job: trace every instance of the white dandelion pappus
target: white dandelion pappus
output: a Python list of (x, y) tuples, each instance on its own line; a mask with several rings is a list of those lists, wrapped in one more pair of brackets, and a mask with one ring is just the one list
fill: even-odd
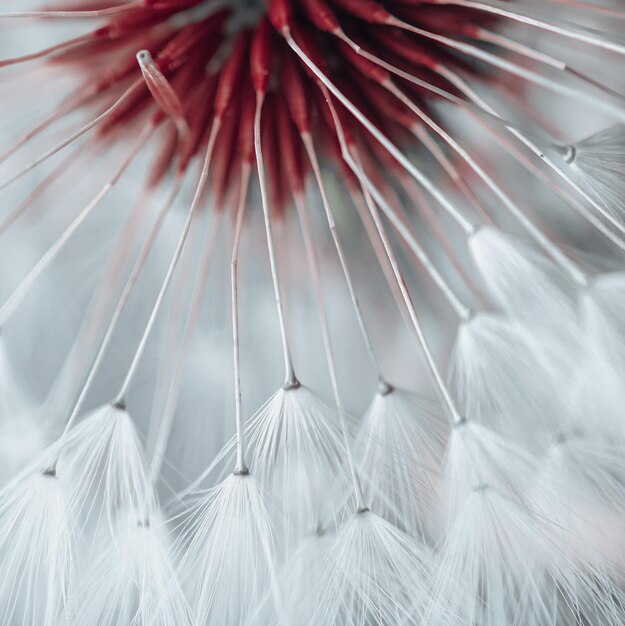
[(63, 487), (53, 473), (45, 473), (36, 467), (29, 467), (4, 487), (0, 493), (0, 569), (1, 575), (0, 590), (2, 622), (8, 624), (21, 622), (54, 626), (71, 615), (73, 595), (75, 554), (77, 547), (70, 507)]
[(439, 405), (435, 401), (415, 395), (401, 389), (387, 387), (377, 393), (363, 418), (353, 444), (354, 460), (361, 479), (366, 501), (375, 513), (412, 536), (424, 539), (431, 535), (434, 510), (437, 505), (444, 453), (448, 434), (448, 424), (444, 419)]
[(596, 202), (603, 206), (616, 219), (622, 222), (625, 205), (623, 199), (625, 192), (623, 185), (623, 177), (625, 173), (625, 128), (621, 123), (600, 131), (582, 140), (567, 147), (564, 158), (569, 165), (573, 174), (579, 183)]
[(161, 520), (155, 515), (144, 516), (144, 512), (133, 509), (119, 515), (112, 537), (107, 534), (104, 541), (99, 546), (78, 587), (75, 614), (72, 624), (92, 624), (96, 626), (111, 626), (124, 623), (134, 626), (182, 626), (194, 624), (191, 612), (178, 581), (175, 569), (170, 561), (169, 538)]
[[(486, 0), (277, 0), (212, 3), (202, 0), (61, 1), (44, 8), (35, 0), (8, 0), (0, 15), (0, 126), (0, 254), (8, 281), (0, 303), (0, 413), (0, 457), (35, 461), (0, 491), (0, 622), (14, 624), (133, 626), (617, 626), (625, 622), (623, 419), (625, 355), (623, 324), (623, 170), (625, 103), (618, 71), (625, 49), (619, 32), (625, 14), (609, 0)], [(309, 285), (318, 308), (322, 343), (310, 329)], [(214, 245), (216, 271), (192, 270)], [(213, 347), (185, 362), (197, 335)], [(41, 411), (29, 412), (53, 380), (57, 380)], [(41, 455), (33, 434), (57, 441)], [(204, 235), (201, 223), (221, 225)], [(106, 254), (105, 279), (97, 280)]]
[(276, 547), (271, 516), (267, 509), (259, 486), (253, 476), (242, 474), (232, 474), (220, 484), (199, 497), (191, 506), (188, 519), (182, 527), (180, 544), (175, 547), (175, 552), (184, 551), (179, 568), (182, 583), (188, 589), (195, 617), (200, 624), (213, 624), (234, 625), (243, 624), (266, 593), (272, 583)]
[(498, 314), (478, 313), (459, 326), (449, 368), (450, 382), (466, 415), (472, 416), (476, 421), (512, 438), (516, 442), (539, 447), (551, 426), (548, 416), (549, 407), (554, 401), (545, 382), (550, 377), (550, 370), (537, 354), (534, 337), (523, 324)]
[(67, 476), (70, 481), (70, 502), (75, 515), (85, 523), (93, 521), (97, 527), (102, 519), (113, 528), (118, 511), (141, 508), (151, 499), (151, 490), (142, 444), (128, 413), (123, 407), (106, 405), (95, 410), (70, 431), (65, 441), (58, 470)]

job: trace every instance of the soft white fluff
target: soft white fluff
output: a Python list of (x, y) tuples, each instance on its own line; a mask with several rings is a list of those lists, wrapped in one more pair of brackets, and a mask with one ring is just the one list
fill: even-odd
[(583, 554), (586, 559), (599, 565), (607, 559), (625, 565), (625, 462), (622, 445), (619, 441), (609, 441), (595, 434), (569, 432), (553, 443), (542, 462), (539, 478), (531, 487), (532, 499), (540, 512), (566, 531), (561, 536), (575, 554)]
[(495, 228), (481, 228), (470, 240), (470, 251), (489, 296), (497, 306), (511, 317), (526, 324), (536, 343), (537, 354), (548, 360), (549, 365), (566, 378), (567, 366), (569, 353), (576, 348), (580, 340), (576, 289), (565, 273), (540, 251), (523, 239), (505, 234)]
[(68, 502), (58, 478), (30, 468), (14, 479), (0, 493), (0, 624), (36, 624), (42, 626), (55, 626), (69, 615), (73, 572), (74, 551), (76, 547)]
[(619, 437), (622, 441), (625, 436), (625, 425), (623, 421), (623, 407), (625, 400), (625, 388), (623, 384), (625, 373), (625, 273), (619, 272), (600, 275), (592, 280), (588, 288), (582, 291), (579, 298), (584, 344), (582, 357), (576, 363), (575, 379), (569, 389), (562, 389), (569, 399), (568, 410), (572, 427), (590, 432), (598, 430), (603, 431), (607, 437)]
[(546, 430), (551, 426), (552, 416), (548, 409), (554, 402), (550, 381), (552, 372), (536, 352), (539, 348), (525, 326), (500, 315), (478, 313), (459, 327), (450, 364), (450, 378), (465, 415), (486, 425), (517, 442), (532, 445), (541, 445)]
[(181, 554), (180, 573), (185, 587), (189, 589), (189, 596), (197, 626), (240, 626), (250, 616), (270, 587), (275, 577), (275, 551), (274, 532), (263, 494), (256, 480), (250, 475), (230, 475), (216, 487), (201, 495), (189, 512), (190, 517), (184, 524), (176, 553)]
[[(305, 559), (304, 563), (288, 563), (283, 579), (287, 584), (283, 596), (282, 623), (303, 626), (374, 626), (419, 625), (429, 583), (431, 556), (426, 548), (374, 513), (367, 511), (354, 514), (348, 517), (337, 533), (326, 541), (315, 536), (309, 540), (311, 549), (300, 551), (296, 557)], [(290, 585), (290, 573), (301, 573), (305, 584)], [(268, 625), (273, 622), (258, 622)]]
[(593, 567), (580, 556), (573, 557), (562, 548), (559, 528), (530, 511), (524, 504), (487, 485), (477, 485), (467, 497), (445, 541), (424, 623), (430, 626), (560, 626), (581, 626), (588, 623), (616, 626), (625, 618), (622, 605), (623, 594), (604, 571)]
[(454, 428), (450, 437), (446, 460), (445, 477), (447, 496), (446, 509), (447, 523), (452, 525), (462, 517), (460, 512), (466, 500), (475, 490), (484, 487), (496, 488), (502, 493), (521, 501), (526, 498), (526, 485), (532, 483), (538, 475), (539, 469), (538, 461), (528, 452), (486, 427), (469, 421)]
[(426, 537), (437, 530), (431, 527), (432, 513), (439, 494), (438, 489), (449, 427), (438, 403), (397, 388), (388, 393), (376, 394), (363, 419), (354, 443), (354, 459), (360, 476), (366, 499), (372, 510), (385, 519), (414, 536)]
[(578, 182), (590, 196), (614, 217), (622, 222), (625, 221), (625, 126), (617, 124), (592, 135), (574, 145), (574, 154), (570, 163), (570, 167)]
[(192, 624), (191, 613), (178, 582), (175, 570), (170, 562), (168, 537), (161, 521), (153, 516), (146, 518), (144, 512), (133, 511), (122, 515), (116, 525), (113, 539), (108, 535), (99, 547), (100, 553), (89, 566), (78, 589), (77, 608), (72, 625), (115, 626), (121, 624), (136, 626), (183, 626)]
[(246, 440), (249, 450), (250, 464), (258, 481), (276, 503), (283, 517), (279, 524), (286, 531), (286, 548), (290, 547), (325, 524), (334, 516), (347, 487), (346, 453), (342, 422), (348, 418), (326, 404), (306, 387), (301, 386), (294, 389), (280, 389), (270, 399), (251, 419), (246, 428)]
[(142, 445), (128, 412), (109, 404), (96, 409), (71, 430), (63, 446), (59, 472), (71, 483), (71, 505), (76, 516), (84, 524), (92, 523), (97, 527), (103, 519), (113, 527), (118, 512), (145, 507), (152, 497), (152, 488), (148, 478)]

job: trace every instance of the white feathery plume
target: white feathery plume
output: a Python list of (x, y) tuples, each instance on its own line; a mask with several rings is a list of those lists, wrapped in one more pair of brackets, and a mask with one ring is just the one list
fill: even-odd
[[(430, 479), (435, 478), (447, 429), (441, 422), (439, 410), (433, 409), (435, 405), (413, 395), (393, 388), (380, 376), (375, 355), (372, 361), (380, 382), (379, 392), (372, 404), (359, 433), (355, 449), (360, 478), (356, 483), (356, 502), (368, 502), (373, 511), (359, 503), (355, 513), (344, 521), (331, 548), (320, 558), (316, 580), (327, 579), (331, 583), (316, 591), (311, 600), (312, 619), (303, 623), (351, 624), (355, 626), (397, 624), (420, 624), (428, 590), (433, 555), (422, 542), (425, 534), (419, 520), (425, 494), (412, 491), (407, 483), (411, 472), (416, 483), (424, 472), (432, 472)], [(325, 95), (341, 145), (343, 155), (360, 181), (363, 196), (389, 264), (400, 297), (406, 307), (410, 324), (416, 334), (437, 383), (442, 383), (392, 248), (369, 190), (356, 148), (348, 143), (339, 117), (326, 90)], [(440, 396), (446, 408), (454, 409), (444, 388)], [(365, 342), (371, 346), (365, 327), (361, 321)], [(414, 532), (414, 538), (403, 533), (402, 527)], [(398, 526), (378, 515), (378, 509)], [(355, 159), (350, 152), (350, 146), (356, 153)], [(366, 491), (360, 492), (361, 481)]]
[(438, 403), (404, 390), (387, 386), (377, 393), (364, 416), (353, 445), (354, 461), (359, 473), (366, 501), (374, 512), (411, 535), (425, 539), (430, 535), (433, 510), (438, 497), (438, 491), (449, 427)]
[[(346, 426), (341, 424), (345, 442), (343, 462), (348, 466), (353, 492), (336, 534), (327, 539), (328, 528), (320, 527), (285, 564), (277, 582), (280, 592), (276, 607), (278, 623), (363, 626), (370, 625), (390, 626), (408, 618), (418, 623), (419, 601), (424, 597), (430, 554), (422, 545), (369, 509), (361, 485), (361, 478), (354, 463)], [(387, 386), (383, 381), (351, 277), (321, 173), (313, 139), (303, 126), (298, 128), (318, 185), (326, 217), (366, 347), (374, 369), (385, 390)], [(302, 220), (311, 271), (315, 285), (327, 360), (336, 403), (340, 410), (342, 400), (338, 388), (333, 351), (327, 325), (327, 319), (318, 284), (315, 257), (310, 247), (305, 220)], [(294, 589), (290, 584), (292, 572), (304, 572), (309, 586), (299, 585)], [(276, 624), (276, 618), (262, 618), (267, 612), (261, 609), (252, 620), (253, 624)]]
[(287, 547), (313, 532), (331, 519), (340, 503), (340, 499), (345, 493), (348, 477), (345, 467), (346, 450), (344, 445), (341, 421), (347, 418), (326, 404), (305, 386), (299, 385), (290, 389), (279, 389), (259, 411), (249, 421), (245, 433), (249, 448), (250, 462), (255, 471), (256, 478), (283, 513), (284, 530), (287, 534)]
[[(172, 626), (192, 624), (191, 614), (170, 559), (168, 537), (160, 515), (152, 482), (157, 477), (170, 424), (164, 424), (159, 435), (159, 450), (153, 454), (152, 476), (148, 470), (142, 443), (126, 408), (124, 400), (151, 330), (186, 237), (186, 229), (178, 243), (177, 250), (128, 373), (118, 395), (119, 400), (94, 411), (66, 434), (61, 464), (68, 458), (67, 469), (77, 494), (77, 510), (87, 517), (95, 516), (96, 538), (100, 537), (99, 545), (96, 541), (89, 554), (96, 562), (87, 565), (87, 576), (80, 590), (80, 600), (75, 623), (108, 626), (127, 624), (134, 626)], [(99, 529), (99, 519), (103, 509), (108, 519), (109, 528)], [(192, 210), (187, 220), (187, 230), (192, 220)]]
[(135, 510), (120, 513), (112, 538), (107, 534), (99, 547), (100, 552), (88, 566), (84, 579), (78, 587), (75, 616), (72, 623), (78, 626), (89, 624), (96, 626), (116, 626), (120, 624), (135, 626), (189, 626), (193, 623), (189, 609), (177, 579), (175, 570), (170, 561), (169, 539), (161, 521), (153, 515), (147, 517)]
[(432, 595), (428, 602), (424, 622), (433, 626), (453, 625), (462, 626), (499, 626), (533, 623), (518, 621), (525, 597), (540, 596), (540, 581), (535, 578), (534, 563), (537, 547), (533, 539), (534, 520), (527, 515), (525, 520), (509, 501), (493, 489), (483, 486), (468, 495), (459, 513), (459, 517), (449, 528), (432, 583)]
[[(614, 626), (625, 617), (622, 592), (615, 583), (616, 569), (606, 560), (590, 561), (579, 548), (573, 552), (571, 546), (580, 539), (545, 516), (540, 508), (542, 502), (526, 487), (539, 482), (540, 468), (536, 459), (483, 427), (467, 422), (456, 427), (450, 441), (447, 464), (447, 530), (434, 583), (434, 590), (426, 615), (426, 623), (435, 625), (452, 623), (473, 626), (508, 624), (515, 625), (556, 626), (562, 624), (586, 624), (586, 618), (600, 616), (602, 624)], [(541, 493), (557, 510), (569, 495), (555, 488)]]
[(587, 289), (582, 292), (580, 300), (581, 317), (584, 327), (586, 346), (587, 351), (594, 352), (598, 356), (608, 360), (611, 366), (621, 372), (625, 366), (625, 273), (620, 272), (602, 274), (593, 277)]
[[(245, 459), (245, 433), (243, 421), (240, 366), (238, 262), (245, 207), (246, 188), (241, 191), (236, 213), (236, 222), (231, 263), (231, 307), (233, 338), (236, 445), (235, 470), (219, 484), (206, 492), (199, 493), (189, 512), (189, 518), (184, 522), (175, 554), (181, 554), (180, 573), (184, 583), (188, 584), (195, 621), (202, 625), (239, 626), (245, 622), (269, 590), (276, 595), (275, 574), (276, 546), (272, 518), (266, 504), (266, 497), (260, 484), (250, 472)], [(268, 215), (267, 195), (261, 146), (261, 119), (263, 96), (258, 93), (254, 125), (255, 149), (265, 218), (266, 236), (277, 308), (281, 331), (287, 383), (297, 386), (286, 336), (280, 288), (277, 272), (272, 230)], [(242, 63), (241, 58), (231, 62)]]
[(522, 502), (482, 482), (467, 495), (456, 519), (449, 528), (433, 583), (433, 591), (423, 623), (438, 626), (453, 624), (459, 626), (556, 626), (567, 625), (582, 626), (589, 623), (616, 626), (624, 619), (623, 594), (604, 569), (594, 567), (580, 556), (572, 556), (562, 548), (561, 529), (532, 512)]
[(296, 624), (300, 626), (391, 626), (402, 624), (408, 626), (421, 624), (421, 618), (429, 588), (432, 568), (432, 555), (429, 549), (365, 507), (347, 517), (337, 530), (321, 531), (304, 541), (283, 565), (276, 579), (280, 602), (279, 609), (268, 594), (247, 622), (246, 626), (274, 626), (278, 624)]
[(469, 248), (488, 293), (498, 307), (512, 317), (527, 322), (532, 332), (539, 332), (546, 327), (558, 333), (552, 340), (562, 335), (567, 338), (577, 323), (576, 305), (573, 286), (556, 266), (542, 253), (522, 239), (504, 233), (495, 228), (482, 227), (469, 240)]
[[(306, 578), (310, 581), (304, 596), (292, 595), (285, 602), (285, 618), (287, 623), (309, 626), (320, 624), (327, 626), (391, 626), (399, 624), (416, 625), (421, 624), (422, 609), (428, 591), (431, 555), (425, 547), (371, 511), (361, 510), (347, 519), (324, 551), (317, 545), (317, 559), (307, 564)], [(309, 541), (321, 542), (321, 538), (314, 538)], [(285, 578), (290, 570), (287, 566)]]
[(34, 464), (7, 484), (0, 493), (0, 624), (37, 624), (43, 626), (54, 626), (65, 621), (70, 613), (71, 589), (73, 581), (75, 539), (70, 510), (65, 493), (55, 474), (43, 472)]
[[(143, 126), (138, 145), (113, 177), (27, 275), (3, 309), (8, 316), (61, 251), (82, 273), (89, 273), (85, 243), (69, 245), (84, 218), (101, 203), (153, 133), (162, 140), (149, 187), (179, 164), (173, 196), (188, 173), (187, 160), (208, 141), (200, 181), (175, 252), (119, 394), (76, 423), (124, 308), (169, 208), (162, 211), (132, 272), (63, 434), (56, 443), (0, 492), (0, 626), (554, 626), (623, 626), (625, 619), (625, 429), (621, 413), (625, 402), (625, 273), (591, 278), (533, 223), (480, 164), (450, 133), (428, 116), (432, 93), (507, 130), (554, 172), (532, 171), (613, 244), (625, 251), (625, 127), (617, 125), (569, 147), (543, 142), (504, 120), (529, 121), (554, 137), (574, 99), (623, 121), (625, 96), (564, 62), (514, 39), (526, 27), (625, 57), (625, 45), (615, 36), (559, 19), (581, 10), (581, 23), (624, 14), (584, 0), (546, 0), (543, 16), (499, 0), (327, 0), (226, 2), (225, 11), (205, 12), (205, 0), (163, 2), (131, 1), (125, 6), (86, 6), (48, 13), (53, 18), (107, 18), (98, 29), (29, 54), (0, 60), (9, 75), (4, 90), (30, 104), (21, 79), (40, 75), (21, 63), (51, 60), (52, 70), (80, 67), (74, 91), (45, 117), (0, 154), (0, 163), (22, 148), (64, 135), (63, 141), (34, 159), (28, 153), (0, 189), (26, 175), (97, 127), (97, 159)], [(237, 205), (231, 273), (236, 435), (203, 474), (235, 456), (234, 471), (216, 486), (198, 493), (177, 520), (176, 566), (154, 492), (167, 446), (190, 335), (184, 337), (170, 385), (148, 472), (141, 437), (126, 408), (129, 392), (206, 187), (213, 148), (216, 159), (211, 211), (227, 214), (226, 205)], [(310, 169), (315, 181), (379, 387), (357, 433), (352, 433), (339, 385), (311, 235), (303, 226), (336, 406), (329, 406), (295, 376), (271, 228), (291, 200), (301, 213)], [(441, 405), (387, 384), (368, 333), (346, 259), (365, 260), (356, 237), (344, 250), (338, 234), (352, 225), (347, 211), (332, 210), (315, 144), (323, 141), (330, 165), (351, 168), (337, 177), (370, 219), (368, 233), (388, 284), (422, 351)], [(255, 155), (285, 372), (284, 384), (244, 426), (242, 409), (237, 271), (238, 251)], [(460, 320), (447, 385), (435, 347), (452, 338), (443, 322), (433, 320), (432, 343), (385, 231), (379, 207)], [(456, 267), (457, 228), (499, 313), (481, 311), (462, 299), (474, 283), (461, 266), (458, 294), (411, 234), (426, 214), (437, 239), (427, 242)], [(447, 196), (448, 179), (427, 178), (428, 162), (416, 163), (406, 149), (404, 130), (421, 140), (453, 185), (490, 225), (487, 195), (495, 196), (542, 250), (474, 220), (475, 214)], [(22, 419), (21, 398), (0, 337), (0, 442), (25, 441), (24, 457), (41, 444)], [(501, 116), (482, 99), (478, 60), (500, 69), (504, 78), (487, 89), (514, 107)], [(50, 184), (57, 177), (76, 193), (88, 177), (68, 173), (68, 158), (32, 191), (64, 193)], [(528, 84), (559, 94), (557, 121), (528, 97)], [(44, 221), (33, 215), (25, 233), (45, 241), (63, 215), (54, 213)], [(436, 209), (403, 215), (403, 201), (418, 198), (417, 184), (438, 202)], [(422, 127), (423, 122), (478, 175), (469, 181)], [(143, 79), (133, 80), (123, 58), (139, 39), (153, 50), (138, 53)], [(383, 318), (384, 356), (402, 365), (393, 347), (394, 323)], [(98, 116), (68, 135), (67, 127), (113, 97)], [(28, 198), (2, 219), (2, 232), (33, 202)], [(387, 311), (374, 282), (368, 315)], [(108, 308), (108, 286), (101, 284), (94, 308)], [(267, 357), (256, 343), (253, 369), (257, 376)], [(4, 17), (43, 18), (45, 11), (23, 11)], [(302, 179), (290, 192), (283, 183), (284, 175)], [(211, 355), (209, 367), (225, 367), (222, 354)], [(559, 169), (547, 153), (554, 150), (567, 162)], [(177, 340), (173, 338), (162, 355), (166, 367)], [(369, 284), (375, 272), (363, 262), (362, 277)], [(64, 265), (58, 283), (75, 283)], [(149, 430), (154, 433), (160, 401), (156, 401)], [(62, 301), (67, 285), (45, 297)], [(184, 288), (172, 319), (184, 312)], [(172, 448), (172, 471), (184, 477)], [(210, 445), (221, 445), (221, 420)], [(288, 143), (301, 137), (303, 144), (287, 152)], [(261, 141), (267, 140), (267, 178)], [(518, 25), (508, 38), (506, 20)], [(38, 81), (24, 81), (37, 95)], [(560, 189), (553, 173), (572, 189)], [(72, 533), (76, 521), (86, 536)], [(106, 169), (104, 158), (92, 170)]]
[(98, 526), (102, 515), (112, 528), (118, 512), (143, 507), (153, 497), (143, 450), (143, 446), (128, 412), (121, 406), (107, 404), (93, 411), (67, 434), (58, 468), (70, 479), (70, 502), (77, 518), (85, 523), (92, 518)]
[(202, 494), (190, 508), (188, 520), (184, 522), (175, 553), (184, 550), (179, 569), (182, 584), (189, 589), (189, 596), (197, 624), (205, 625), (238, 626), (245, 623), (272, 584), (276, 548), (272, 523), (261, 489), (254, 477), (244, 472), (229, 476), (217, 486)]
[(552, 391), (545, 383), (550, 374), (544, 363), (536, 353), (539, 349), (527, 327), (501, 315), (481, 312), (460, 324), (450, 362), (450, 380), (465, 414), (520, 443), (535, 445), (541, 445), (545, 432), (548, 413), (546, 409), (552, 401)]
[(622, 410), (625, 394), (622, 383), (625, 372), (625, 326), (624, 322), (625, 304), (625, 274), (620, 271), (595, 275), (589, 279), (587, 287), (579, 292), (580, 335), (582, 340), (582, 351), (575, 364), (574, 379), (566, 393), (568, 421), (568, 430), (580, 430), (589, 433), (602, 431), (608, 439), (616, 437), (622, 441), (625, 436), (622, 418)]
[(511, 318), (520, 322), (527, 328), (527, 335), (532, 337), (533, 353), (542, 363), (552, 385), (565, 385), (572, 379), (577, 360), (583, 349), (583, 336), (580, 330), (578, 295), (575, 285), (566, 274), (541, 252), (522, 239), (505, 234), (495, 228), (480, 228), (469, 241), (469, 248), (488, 294), (499, 308)]
[(625, 125), (617, 124), (600, 131), (576, 143), (563, 148), (563, 155), (578, 183), (590, 197), (606, 209), (609, 214), (621, 222), (625, 222)]
[(562, 434), (549, 448), (543, 460), (540, 474), (530, 493), (537, 509), (564, 530), (562, 539), (568, 541), (567, 547), (592, 562), (601, 562), (606, 556), (625, 567), (625, 557), (621, 556), (625, 543), (625, 466), (621, 440), (611, 441), (594, 433), (572, 432), (567, 435)]
[(520, 501), (525, 500), (525, 484), (537, 477), (539, 472), (538, 461), (531, 454), (485, 426), (471, 421), (464, 421), (455, 426), (450, 435), (446, 458), (445, 476), (446, 482), (446, 515), (449, 524), (461, 518), (460, 512), (467, 497), (477, 488), (485, 485), (510, 495)]
[[(140, 439), (130, 415), (126, 409), (126, 399), (137, 374), (140, 363), (171, 283), (195, 218), (206, 182), (216, 135), (216, 130), (206, 149), (201, 175), (170, 261), (140, 339), (122, 383), (112, 402), (95, 410), (76, 427), (74, 423), (102, 362), (129, 296), (145, 260), (145, 255), (141, 254), (119, 300), (81, 391), (59, 441), (60, 453), (68, 457), (69, 472), (73, 475), (72, 505), (76, 510), (76, 514), (88, 520), (93, 513), (96, 529), (103, 512), (112, 530), (115, 513), (121, 510), (142, 510), (152, 502), (153, 492)], [(144, 254), (148, 253), (160, 226), (158, 219), (144, 246)], [(177, 193), (179, 187), (175, 186), (161, 213), (163, 218)], [(58, 458), (51, 465), (56, 468)]]

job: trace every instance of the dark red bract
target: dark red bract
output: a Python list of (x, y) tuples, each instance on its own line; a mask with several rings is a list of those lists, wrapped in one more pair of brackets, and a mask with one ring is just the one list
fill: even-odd
[[(142, 76), (134, 55), (145, 49), (153, 59), (157, 71), (177, 97), (175, 109), (185, 118), (186, 134), (170, 130), (165, 136), (149, 179), (156, 186), (172, 167), (184, 173), (194, 155), (207, 143), (210, 128), (218, 121), (224, 145), (215, 150), (214, 190), (220, 207), (243, 162), (253, 159), (253, 93), (267, 98), (263, 134), (273, 203), (278, 214), (290, 203), (292, 187), (302, 186), (306, 171), (300, 148), (292, 146), (295, 134), (310, 133), (324, 150), (326, 158), (344, 168), (326, 101), (320, 91), (320, 81), (286, 43), (283, 36), (292, 36), (320, 70), (336, 81), (368, 118), (396, 142), (410, 140), (406, 131), (416, 123), (412, 114), (385, 89), (394, 80), (429, 114), (428, 104), (437, 89), (458, 96), (457, 88), (439, 70), (471, 69), (470, 65), (443, 45), (397, 28), (393, 20), (401, 19), (414, 26), (448, 36), (462, 36), (492, 20), (487, 14), (461, 8), (407, 0), (400, 2), (365, 0), (266, 0), (266, 14), (252, 30), (236, 31), (240, 16), (236, 7), (212, 10), (208, 1), (201, 17), (202, 0), (141, 0), (122, 7), (91, 33), (45, 52), (49, 62), (85, 71), (83, 87), (72, 96), (70, 110), (96, 102), (108, 108), (130, 88), (124, 100), (97, 128), (101, 137), (131, 124), (166, 124), (172, 111), (157, 108), (163, 101), (150, 85), (137, 80)], [(348, 115), (341, 115), (348, 138), (371, 151), (370, 158), (386, 165), (394, 162)], [(70, 5), (73, 11), (113, 10), (103, 2)], [(399, 71), (393, 75), (383, 64), (371, 58), (371, 54)], [(401, 72), (409, 73), (416, 81), (402, 80)], [(49, 10), (70, 10), (67, 6), (57, 5)], [(284, 114), (292, 119), (287, 125)]]

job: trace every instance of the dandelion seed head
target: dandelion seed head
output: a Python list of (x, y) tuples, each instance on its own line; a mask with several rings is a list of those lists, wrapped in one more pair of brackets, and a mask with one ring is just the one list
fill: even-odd
[(618, 72), (625, 45), (617, 34), (625, 12), (609, 0), (400, 0), (59, 0), (49, 5), (8, 0), (0, 9), (0, 251), (0, 623), (126, 626), (418, 626), (619, 626), (625, 622), (622, 380), (625, 372), (623, 171), (625, 103)]

